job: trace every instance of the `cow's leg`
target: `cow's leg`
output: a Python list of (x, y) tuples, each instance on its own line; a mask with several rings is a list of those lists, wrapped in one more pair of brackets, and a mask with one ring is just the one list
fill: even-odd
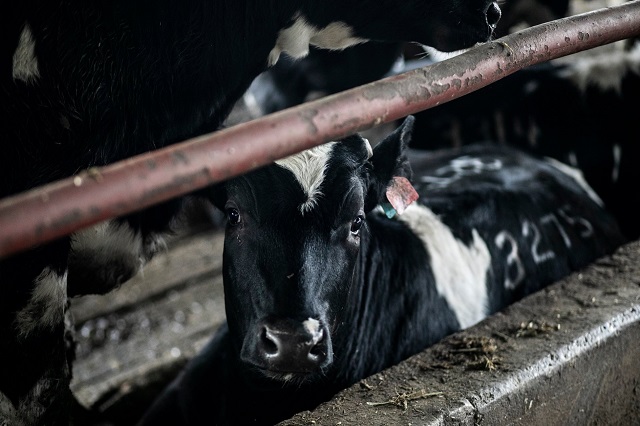
[(66, 286), (66, 264), (69, 247), (69, 239), (63, 239), (36, 249), (0, 260), (0, 286), (2, 293), (0, 300), (0, 340), (2, 344), (0, 352), (0, 423), (23, 425), (47, 425), (68, 424), (69, 407), (72, 395), (69, 388), (73, 350), (69, 337), (70, 324), (65, 321), (67, 305)]

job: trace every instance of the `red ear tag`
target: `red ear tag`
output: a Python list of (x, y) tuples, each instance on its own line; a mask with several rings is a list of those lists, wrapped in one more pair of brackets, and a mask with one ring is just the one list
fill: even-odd
[(399, 215), (403, 213), (408, 206), (419, 198), (418, 194), (407, 178), (397, 176), (393, 178), (386, 191), (386, 195), (387, 199), (393, 208)]

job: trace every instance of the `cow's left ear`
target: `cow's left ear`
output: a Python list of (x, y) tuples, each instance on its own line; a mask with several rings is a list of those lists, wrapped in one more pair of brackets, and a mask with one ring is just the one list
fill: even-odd
[(403, 178), (410, 180), (412, 176), (412, 170), (406, 155), (407, 150), (413, 128), (414, 120), (414, 116), (408, 116), (398, 128), (375, 147), (370, 163), (372, 165), (368, 190), (365, 202), (365, 211), (369, 212), (375, 207), (380, 204), (388, 203), (387, 196), (388, 189)]

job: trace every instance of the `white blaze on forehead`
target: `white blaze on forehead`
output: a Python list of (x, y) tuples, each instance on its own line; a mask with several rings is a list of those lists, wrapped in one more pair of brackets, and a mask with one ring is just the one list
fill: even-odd
[(453, 311), (461, 327), (466, 328), (480, 321), (487, 315), (488, 299), (486, 279), (491, 263), (491, 256), (487, 246), (474, 228), (472, 233), (473, 241), (470, 246), (466, 246), (463, 242), (455, 238), (451, 231), (429, 208), (413, 203), (398, 219), (405, 222), (423, 242), (430, 257), (430, 261), (438, 293), (445, 298)]
[(320, 188), (324, 179), (328, 160), (335, 142), (330, 142), (277, 161), (276, 164), (292, 172), (306, 195), (308, 199), (299, 206), (300, 212), (303, 214), (311, 210), (317, 203), (318, 198), (322, 195)]
[(547, 162), (563, 173), (574, 179), (583, 189), (592, 200), (602, 207), (605, 206), (603, 202), (593, 189), (590, 186), (586, 181), (581, 171), (581, 170), (572, 167), (552, 158), (544, 158)]
[(67, 289), (67, 272), (61, 275), (46, 267), (35, 280), (33, 286), (33, 291), (26, 307), (25, 307), (16, 314), (16, 325), (20, 336), (25, 337), (31, 334), (34, 330), (43, 328), (51, 330), (63, 323), (65, 309)]
[(38, 62), (35, 53), (35, 41), (30, 27), (26, 22), (21, 33), (17, 48), (13, 56), (12, 76), (14, 80), (21, 80), (27, 83), (35, 81), (40, 76)]
[(294, 58), (301, 58), (305, 56), (309, 53), (309, 46), (313, 45), (324, 49), (341, 50), (353, 45), (367, 41), (367, 40), (353, 36), (353, 28), (342, 22), (333, 22), (323, 28), (319, 28), (307, 22), (305, 18), (298, 13), (294, 14), (294, 23), (290, 26), (280, 31), (274, 47), (269, 54), (268, 62), (269, 66), (274, 65), (282, 52), (286, 52), (290, 56)]
[(323, 332), (320, 327), (320, 323), (317, 319), (310, 318), (303, 322), (303, 325), (307, 331), (312, 337), (312, 344), (317, 344), (321, 340), (323, 336)]

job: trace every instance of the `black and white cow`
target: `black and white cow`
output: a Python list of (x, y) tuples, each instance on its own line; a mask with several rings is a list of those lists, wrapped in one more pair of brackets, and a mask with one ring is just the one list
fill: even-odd
[(276, 65), (263, 72), (254, 80), (244, 96), (244, 101), (253, 117), (258, 117), (300, 104), (304, 102), (342, 91), (380, 79), (394, 70), (394, 65), (398, 65), (397, 70), (399, 71), (403, 62), (404, 43), (396, 42), (389, 43), (367, 42), (346, 50), (339, 51), (311, 48), (308, 55), (304, 58), (297, 60), (287, 57), (282, 58)]
[[(243, 98), (253, 117), (265, 115), (317, 98), (342, 91), (380, 79), (390, 74), (407, 71), (418, 66), (425, 66), (444, 55), (432, 49), (428, 49), (432, 57), (425, 59), (425, 52), (420, 48), (403, 42), (385, 43), (368, 42), (343, 51), (334, 51), (312, 48), (304, 59), (294, 60), (287, 57), (283, 58), (274, 66), (263, 72), (254, 80)], [(501, 3), (502, 15), (494, 33), (494, 37), (501, 37), (523, 27), (528, 27), (566, 16), (569, 8), (569, 0), (509, 0)]]
[[(444, 2), (430, 0), (384, 1), (348, 0), (268, 0), (110, 1), (58, 0), (39, 2), (24, 0), (2, 8), (0, 20), (0, 197), (5, 197), (72, 174), (92, 166), (99, 166), (216, 129), (258, 73), (276, 62), (283, 51), (296, 58), (306, 55), (310, 45), (338, 50), (368, 40), (412, 40), (444, 50), (454, 50), (488, 40), (501, 14), (496, 2), (489, 0), (452, 0)], [(71, 293), (104, 292), (131, 276), (159, 245), (155, 235), (166, 228), (179, 203), (173, 202), (76, 234), (0, 261), (0, 422), (35, 424), (66, 423), (69, 370), (64, 321), (68, 276)]]
[(630, 50), (612, 50), (597, 54), (580, 56), (570, 62), (551, 62), (524, 69), (478, 91), (416, 115), (416, 125), (412, 147), (424, 149), (433, 149), (456, 146), (484, 141), (515, 146), (532, 153), (552, 157), (580, 169), (588, 182), (603, 200), (609, 211), (613, 213), (626, 236), (630, 239), (640, 238), (640, 209), (628, 201), (640, 180), (640, 169), (636, 164), (640, 156), (640, 128), (637, 124), (637, 100), (640, 96), (640, 41)]
[[(616, 224), (576, 171), (555, 161), (541, 161), (507, 147), (473, 146), (436, 153), (416, 154), (410, 163), (404, 154), (413, 122), (411, 118), (372, 151), (365, 139), (355, 136), (306, 151), (225, 183), (215, 197), (218, 206), (228, 214), (223, 271), (227, 324), (156, 401), (141, 424), (271, 424), (323, 402), (340, 389), (396, 363), (453, 332), (472, 325), (514, 301), (553, 282), (613, 250), (624, 242)], [(405, 196), (403, 190), (413, 167), (413, 183), (422, 196), (399, 216), (387, 204)]]

